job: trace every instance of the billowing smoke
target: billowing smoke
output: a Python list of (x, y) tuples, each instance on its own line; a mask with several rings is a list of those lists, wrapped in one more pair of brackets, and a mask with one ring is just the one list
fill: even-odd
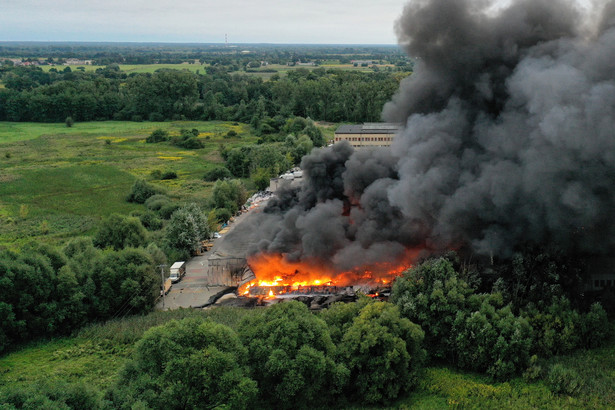
[(573, 2), (564, 0), (521, 0), (496, 10), (497, 3), (484, 0), (415, 0), (408, 4), (396, 26), (401, 45), (416, 62), (414, 74), (402, 82), (398, 94), (385, 106), (383, 118), (405, 125), (390, 150), (354, 151), (345, 143), (313, 152), (301, 163), (308, 181), (298, 190), (287, 190), (266, 210), (267, 228), (257, 250), (286, 253), (290, 259), (313, 258), (326, 261), (341, 270), (400, 256), (407, 247), (421, 247), (434, 251), (465, 246), (480, 254), (506, 256), (524, 244), (554, 243), (566, 250), (608, 253), (615, 249), (615, 2), (600, 9), (581, 12)]

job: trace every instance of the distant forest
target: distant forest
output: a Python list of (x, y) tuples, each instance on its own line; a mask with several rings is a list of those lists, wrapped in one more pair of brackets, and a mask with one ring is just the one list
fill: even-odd
[[(68, 44), (52, 46), (34, 43), (0, 43), (0, 121), (62, 122), (69, 116), (75, 121), (110, 120), (146, 121), (181, 120), (226, 120), (251, 123), (259, 134), (277, 133), (289, 117), (298, 116), (315, 120), (335, 122), (355, 122), (378, 121), (384, 103), (390, 99), (402, 78), (409, 74), (411, 63), (396, 47), (300, 46), (253, 46), (249, 49), (219, 45), (202, 46), (145, 44), (141, 45)], [(125, 73), (117, 64), (187, 63), (208, 64), (202, 71), (161, 68), (152, 73)], [(293, 65), (303, 61), (314, 65), (309, 68), (294, 68), (286, 73), (273, 74), (267, 81), (252, 74), (252, 68), (260, 68), (262, 64), (278, 64)], [(370, 61), (387, 64), (387, 69), (364, 72), (332, 68), (343, 64), (350, 65), (352, 61)], [(80, 67), (59, 65), (68, 58), (88, 59), (94, 64), (105, 66), (92, 71)], [(41, 69), (38, 64), (57, 64), (49, 70)], [(318, 67), (324, 61), (329, 62), (329, 68)], [(34, 66), (22, 64), (36, 61)]]
[(5, 88), (0, 90), (0, 121), (63, 122), (69, 115), (76, 121), (111, 120), (149, 121), (178, 120), (228, 120), (252, 123), (263, 134), (278, 132), (289, 116), (309, 117), (315, 120), (337, 122), (348, 121), (353, 122), (378, 121), (384, 103), (389, 100), (399, 85), (398, 78), (391, 73), (367, 73), (319, 68), (312, 70), (302, 68), (291, 71), (284, 78), (274, 75), (269, 82), (253, 76), (228, 73), (224, 68), (208, 67), (206, 73), (198, 74), (187, 71), (162, 69), (152, 74), (148, 73), (127, 75), (115, 64), (93, 72), (73, 70), (68, 66), (63, 69), (46, 72), (37, 67), (1, 67), (0, 71)]
[(17, 42), (0, 42), (0, 60), (7, 58), (17, 58), (32, 59), (44, 57), (59, 60), (69, 58), (92, 59), (96, 65), (121, 64), (178, 64), (183, 62), (196, 61), (213, 65), (244, 65), (253, 60), (265, 60), (272, 64), (285, 64), (308, 60), (318, 62), (337, 60), (341, 65), (354, 60), (385, 60), (399, 67), (409, 64), (410, 60), (396, 45), (288, 45), (258, 44), (180, 44), (158, 43), (59, 43)]

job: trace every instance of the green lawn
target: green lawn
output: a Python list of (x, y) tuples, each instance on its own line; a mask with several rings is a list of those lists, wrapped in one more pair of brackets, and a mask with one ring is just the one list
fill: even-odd
[[(207, 200), (213, 184), (204, 182), (201, 178), (207, 169), (223, 162), (218, 152), (220, 144), (234, 146), (255, 142), (257, 138), (250, 134), (249, 125), (224, 122), (196, 122), (186, 121), (153, 123), (149, 122), (108, 122), (76, 123), (71, 129), (62, 124), (16, 123), (0, 122), (0, 245), (16, 248), (30, 240), (58, 243), (75, 236), (92, 233), (99, 221), (112, 213), (126, 214), (143, 207), (125, 202), (125, 198), (136, 177), (150, 179), (152, 170), (173, 171), (179, 176), (176, 180), (151, 181), (179, 200), (189, 200), (203, 203)], [(156, 128), (166, 129), (171, 135), (178, 135), (181, 128), (198, 129), (205, 148), (197, 150), (187, 150), (173, 146), (169, 143), (145, 144), (145, 138)], [(232, 129), (240, 135), (229, 140), (223, 137)]]

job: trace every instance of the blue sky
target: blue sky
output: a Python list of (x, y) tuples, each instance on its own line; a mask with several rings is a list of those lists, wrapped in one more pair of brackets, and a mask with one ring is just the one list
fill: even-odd
[(339, 0), (335, 1), (319, 0), (177, 0), (173, 1), (145, 0), (0, 0), (0, 41), (128, 41), (161, 42), (207, 42), (222, 43), (227, 33), (230, 43), (292, 43), (393, 44), (397, 42), (394, 29), (394, 23), (401, 13), (405, 2), (401, 0)]

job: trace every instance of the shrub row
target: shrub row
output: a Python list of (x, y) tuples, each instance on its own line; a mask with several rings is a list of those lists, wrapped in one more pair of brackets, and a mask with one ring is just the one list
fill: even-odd
[(149, 330), (137, 344), (133, 358), (123, 371), (117, 385), (107, 393), (107, 399), (119, 408), (147, 407), (152, 408), (311, 408), (349, 401), (379, 403), (396, 398), (416, 384), (425, 354), (421, 347), (423, 332), (418, 326), (400, 317), (398, 308), (388, 303), (363, 301), (355, 304), (335, 305), (319, 317), (309, 311), (306, 306), (298, 302), (283, 303), (267, 309), (263, 313), (246, 316), (236, 332), (226, 326), (196, 318), (174, 321)]
[(534, 304), (530, 303), (516, 315), (509, 304), (505, 305), (501, 293), (478, 293), (455, 271), (451, 262), (443, 257), (427, 261), (408, 271), (394, 282), (392, 300), (400, 309), (403, 315), (423, 328), (426, 333), (426, 345), (432, 357), (448, 361), (464, 369), (485, 372), (497, 378), (506, 378), (519, 373), (529, 367), (531, 355), (538, 355), (544, 358), (557, 354), (566, 353), (581, 347), (597, 347), (607, 338), (609, 325), (606, 313), (598, 303), (593, 304), (589, 312), (581, 313), (571, 308), (570, 302), (563, 296)]

